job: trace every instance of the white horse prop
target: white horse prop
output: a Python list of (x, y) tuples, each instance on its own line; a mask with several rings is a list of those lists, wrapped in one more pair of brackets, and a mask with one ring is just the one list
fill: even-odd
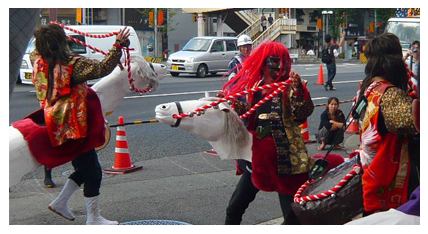
[[(120, 67), (116, 67), (111, 74), (103, 78), (91, 87), (96, 93), (100, 101), (103, 115), (106, 116), (114, 111), (126, 95), (130, 94), (133, 92), (130, 88), (127, 69), (121, 69)], [(9, 130), (9, 186), (11, 187), (19, 183), (23, 176), (41, 166), (41, 165), (34, 157), (30, 151), (27, 143), (20, 131), (10, 125)], [(136, 56), (131, 56), (131, 71), (134, 87), (145, 88), (150, 85), (152, 91), (156, 90), (159, 84), (159, 79), (158, 74), (165, 74), (162, 67), (151, 67), (142, 57)]]

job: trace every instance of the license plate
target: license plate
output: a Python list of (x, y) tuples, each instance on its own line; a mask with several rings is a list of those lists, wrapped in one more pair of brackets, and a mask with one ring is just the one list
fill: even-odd
[(172, 65), (171, 69), (172, 67), (172, 70), (179, 70), (179, 66), (176, 65)]
[(31, 79), (31, 77), (32, 73), (25, 73), (25, 79)]

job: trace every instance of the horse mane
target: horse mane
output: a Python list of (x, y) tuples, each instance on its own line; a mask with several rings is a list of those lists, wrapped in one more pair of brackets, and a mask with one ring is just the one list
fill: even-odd
[[(221, 138), (219, 141), (222, 145), (227, 146), (230, 152), (227, 158), (238, 158), (242, 152), (242, 148), (247, 144), (250, 136), (242, 120), (238, 116), (236, 112), (226, 103), (222, 103), (219, 105), (226, 105), (227, 109), (223, 108), (224, 118), (223, 126)], [(219, 99), (215, 97), (209, 97), (203, 98), (198, 100), (205, 101), (215, 101)]]
[(230, 154), (238, 156), (242, 152), (241, 149), (248, 143), (249, 137), (248, 131), (245, 126), (241, 119), (240, 119), (234, 111), (225, 112), (225, 119), (223, 127), (224, 134), (222, 135), (221, 142), (225, 145), (230, 144)]

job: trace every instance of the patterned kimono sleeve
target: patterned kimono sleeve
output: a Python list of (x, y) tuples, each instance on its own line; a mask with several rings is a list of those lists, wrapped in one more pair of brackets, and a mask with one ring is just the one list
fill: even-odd
[(382, 97), (380, 104), (381, 112), (384, 118), (385, 125), (388, 131), (392, 133), (406, 135), (413, 135), (416, 133), (416, 129), (413, 123), (412, 104), (412, 98), (406, 95), (406, 93), (400, 89), (396, 87), (391, 87), (386, 90)]
[(122, 51), (118, 48), (114, 47), (109, 50), (109, 54), (101, 61), (88, 59), (83, 57), (77, 60), (74, 66), (72, 77), (72, 85), (79, 84), (85, 82), (89, 80), (101, 78), (111, 73), (119, 62), (122, 55)]

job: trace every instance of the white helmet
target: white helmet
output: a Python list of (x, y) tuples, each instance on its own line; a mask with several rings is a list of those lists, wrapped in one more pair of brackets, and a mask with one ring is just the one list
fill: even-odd
[(237, 41), (237, 46), (239, 47), (245, 45), (252, 45), (253, 43), (251, 39), (248, 35), (242, 34), (244, 35), (239, 36), (238, 40)]

